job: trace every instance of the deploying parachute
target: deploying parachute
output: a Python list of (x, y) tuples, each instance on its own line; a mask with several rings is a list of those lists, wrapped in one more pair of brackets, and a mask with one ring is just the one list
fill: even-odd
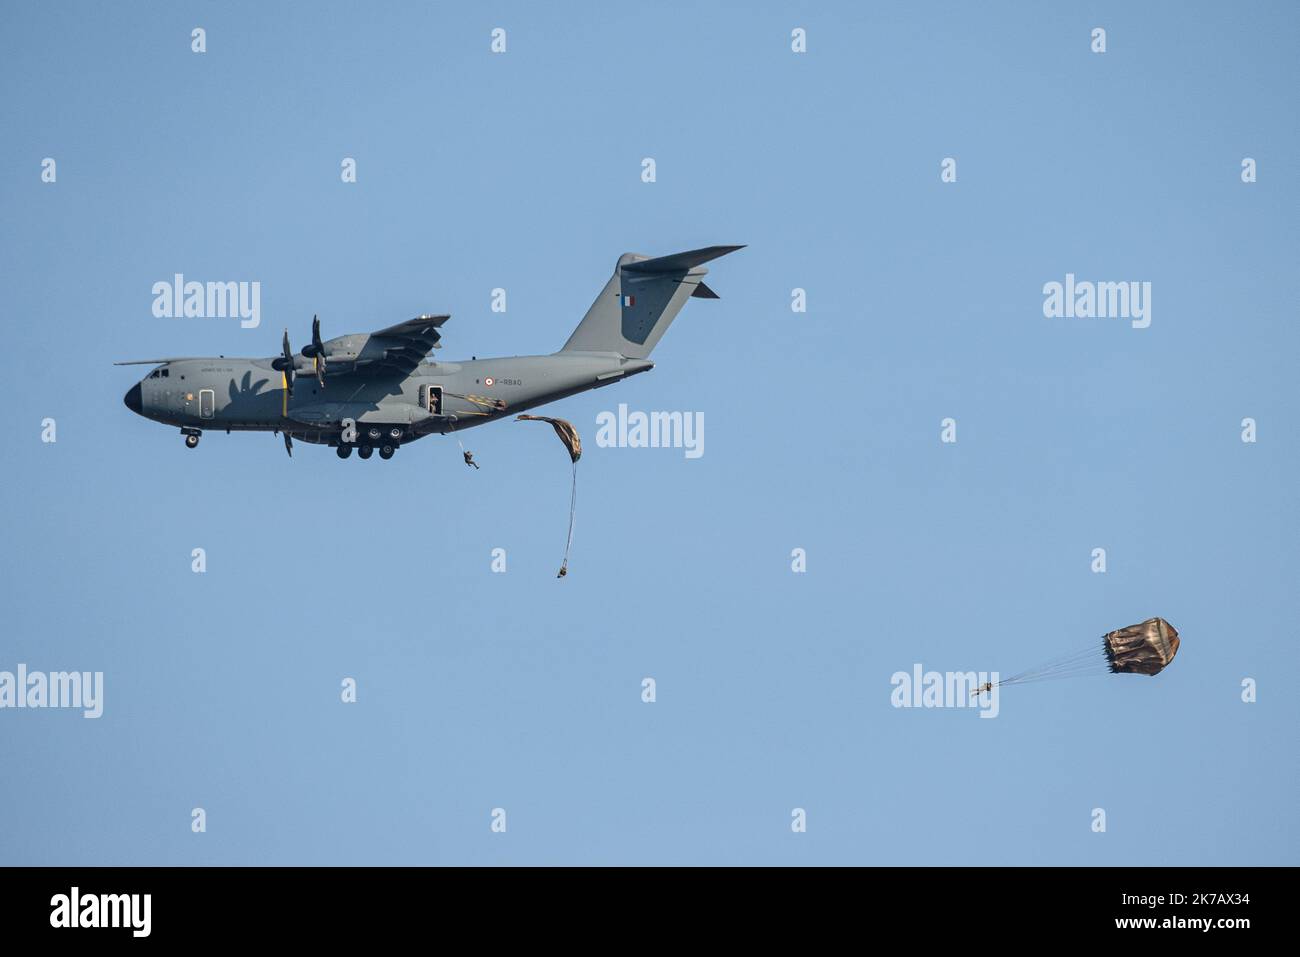
[(567, 574), (567, 564), (573, 537), (574, 520), (576, 509), (576, 465), (582, 454), (581, 440), (574, 426), (566, 420), (550, 417), (521, 414), (516, 417), (516, 421), (541, 421), (551, 424), (557, 435), (565, 446), (570, 456), (573, 469), (573, 475), (568, 536), (562, 565), (556, 578), (564, 578)]
[(1180, 646), (1178, 631), (1164, 619), (1157, 617), (1103, 635), (1101, 648), (1091, 645), (1086, 649), (1062, 656), (1001, 680), (997, 684), (1002, 685), (1113, 673), (1126, 673), (1156, 675), (1172, 662)]
[(582, 448), (580, 438), (574, 426), (566, 420), (550, 417), (521, 414), (516, 417), (516, 421), (541, 421), (550, 423), (568, 451), (572, 461), (575, 465), (582, 455)]
[(1157, 617), (1132, 626), (1108, 633), (1103, 639), (1105, 653), (1111, 673), (1137, 673), (1155, 676), (1170, 664), (1179, 650), (1180, 640), (1176, 629), (1165, 620)]

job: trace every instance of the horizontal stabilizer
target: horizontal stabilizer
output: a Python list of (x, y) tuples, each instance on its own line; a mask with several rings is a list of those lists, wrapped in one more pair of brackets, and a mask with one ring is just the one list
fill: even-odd
[(646, 259), (628, 263), (622, 267), (625, 272), (648, 274), (661, 274), (686, 272), (693, 268), (732, 252), (744, 248), (743, 244), (730, 246), (713, 246), (651, 259)]
[(690, 296), (697, 298), (714, 299), (720, 298), (716, 293), (703, 282), (699, 282)]

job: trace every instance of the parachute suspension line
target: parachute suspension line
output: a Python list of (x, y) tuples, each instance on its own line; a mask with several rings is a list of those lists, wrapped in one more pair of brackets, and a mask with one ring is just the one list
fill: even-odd
[(1029, 669), (1014, 677), (1030, 677), (1034, 675), (1066, 670), (1076, 665), (1097, 663), (1104, 661), (1104, 655), (1091, 650), (1086, 653), (1070, 658), (1059, 659), (1044, 663)]
[(1157, 675), (1172, 662), (1180, 646), (1180, 638), (1176, 629), (1163, 618), (1152, 618), (1143, 622), (1110, 632), (1102, 637), (1100, 650), (1094, 644), (1086, 649), (1064, 655), (998, 682), (1002, 685), (1106, 674), (1130, 673)]
[(1066, 668), (1048, 670), (1027, 675), (1013, 677), (999, 682), (999, 684), (1020, 684), (1048, 680), (1054, 680), (1067, 677), (1076, 677), (1096, 674), (1100, 675), (1109, 672), (1109, 666), (1103, 662), (1095, 663), (1086, 663)]
[(1109, 668), (1104, 644), (1099, 650), (1093, 643), (1086, 648), (1054, 658), (1002, 680), (999, 685), (1026, 683), (1039, 680), (1046, 680), (1063, 677), (1072, 677), (1096, 673), (1104, 673)]
[(1068, 653), (1048, 660), (1033, 668), (1029, 669), (1027, 673), (1053, 668), (1072, 663), (1079, 660), (1085, 660), (1100, 655), (1104, 657), (1105, 650), (1104, 645), (1100, 648), (1090, 642), (1087, 646), (1074, 652)]
[(1044, 676), (1014, 683), (1014, 686), (1018, 687), (1024, 684), (1048, 682), (1080, 678), (1102, 677), (1106, 675), (1106, 671), (1102, 670), (1093, 672), (1086, 672), (1075, 674), (1065, 674)]
[(1098, 652), (1094, 647), (1088, 649), (1074, 652), (1048, 660), (1009, 677), (1007, 681), (1013, 680), (1057, 669), (1082, 661), (1086, 661), (1091, 658), (1095, 658)]
[(576, 475), (577, 463), (575, 459), (572, 463), (572, 482), (570, 512), (568, 533), (562, 565), (557, 577), (561, 578), (567, 575), (567, 565), (573, 540), (576, 511)]
[(1093, 664), (1085, 664), (1066, 669), (1045, 672), (1024, 677), (1018, 677), (998, 682), (999, 685), (1033, 683), (1079, 677), (1097, 676), (1106, 675), (1110, 671), (1108, 663), (1095, 663)]

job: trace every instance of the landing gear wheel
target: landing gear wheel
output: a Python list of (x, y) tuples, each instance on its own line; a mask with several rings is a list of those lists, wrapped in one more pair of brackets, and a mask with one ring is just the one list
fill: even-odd
[(387, 460), (392, 458), (396, 450), (394, 446), (390, 445), (384, 445), (380, 448), (379, 452), (381, 459)]
[(399, 427), (394, 427), (389, 430), (389, 437), (395, 442), (401, 439), (404, 431)]
[(370, 458), (373, 452), (373, 448), (369, 446), (360, 446), (357, 451), (360, 458), (364, 460)]
[(342, 444), (336, 447), (336, 453), (340, 459), (346, 459), (351, 455), (353, 448), (351, 445)]
[(196, 448), (199, 443), (199, 435), (190, 434), (185, 436), (185, 444), (187, 448), (192, 449)]
[(372, 441), (376, 441), (380, 439), (382, 435), (382, 430), (377, 427), (369, 427), (367, 434)]

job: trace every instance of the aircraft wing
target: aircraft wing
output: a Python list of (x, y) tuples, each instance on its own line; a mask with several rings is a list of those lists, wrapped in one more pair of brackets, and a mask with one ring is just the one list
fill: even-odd
[(372, 361), (365, 364), (376, 370), (390, 371), (405, 375), (410, 375), (438, 344), (441, 338), (439, 329), (449, 319), (450, 315), (424, 315), (372, 333), (369, 338), (365, 352), (375, 351)]

